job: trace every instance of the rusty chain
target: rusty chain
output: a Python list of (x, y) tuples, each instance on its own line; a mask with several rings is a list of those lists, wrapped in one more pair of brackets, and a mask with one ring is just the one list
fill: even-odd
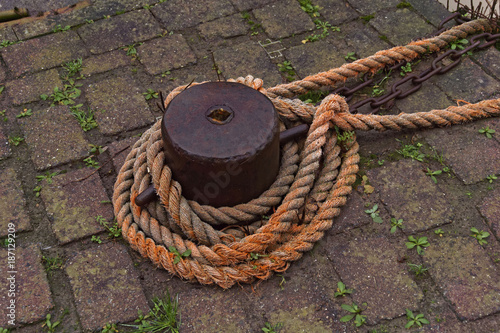
[[(389, 93), (378, 97), (370, 97), (362, 100), (350, 105), (349, 111), (353, 114), (358, 113), (358, 109), (368, 103), (372, 110), (370, 114), (377, 113), (382, 106), (393, 100), (402, 99), (418, 91), (422, 86), (423, 82), (428, 80), (436, 75), (441, 75), (446, 73), (460, 64), (464, 55), (474, 50), (482, 50), (490, 47), (500, 40), (500, 34), (482, 33), (471, 38), (469, 42), (469, 46), (459, 50), (455, 49), (451, 49), (436, 57), (431, 63), (431, 67), (418, 74), (414, 73), (406, 76), (392, 85)], [(408, 63), (404, 61), (392, 66), (384, 70), (385, 76), (377, 82), (372, 74), (371, 78), (367, 73), (363, 77), (363, 83), (351, 88), (345, 86), (335, 89), (332, 94), (342, 95), (349, 104), (355, 93), (372, 84), (379, 85), (395, 70), (399, 69)], [(458, 22), (463, 22), (461, 14), (457, 12), (443, 20), (438, 27), (438, 31), (432, 35), (438, 34), (445, 30), (444, 25), (454, 18)], [(450, 64), (444, 65), (446, 59), (452, 60)], [(400, 87), (406, 84), (406, 91)]]

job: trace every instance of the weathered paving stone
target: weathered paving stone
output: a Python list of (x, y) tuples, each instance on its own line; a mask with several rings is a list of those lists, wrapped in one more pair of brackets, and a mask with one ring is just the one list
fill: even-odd
[(132, 58), (126, 55), (125, 51), (119, 50), (110, 52), (90, 57), (83, 60), (81, 74), (85, 76), (89, 76), (97, 73), (101, 73), (105, 72), (121, 67), (129, 65), (132, 63)]
[(443, 90), (450, 97), (455, 100), (464, 100), (473, 103), (487, 98), (500, 90), (500, 82), (488, 75), (477, 65), (467, 58), (462, 60), (461, 64), (449, 72), (445, 74), (444, 79), (435, 80), (435, 84)]
[[(486, 70), (488, 72), (495, 76), (497, 80), (500, 79), (500, 51), (491, 46), (490, 48), (485, 51), (477, 53), (474, 57)], [(498, 84), (497, 87), (498, 89)]]
[(217, 18), (229, 15), (234, 13), (234, 9), (230, 2), (226, 0), (215, 1), (209, 0), (202, 0), (194, 2), (187, 2), (180, 0), (173, 0), (164, 2), (155, 6), (151, 9), (152, 13), (165, 25), (168, 31), (174, 30), (175, 31), (194, 26), (201, 23), (213, 20)]
[(83, 328), (87, 330), (94, 330), (103, 327), (106, 323), (126, 322), (137, 318), (138, 309), (146, 314), (149, 308), (133, 265), (124, 245), (112, 242), (106, 244), (95, 246), (83, 251), (76, 253), (69, 258), (65, 269), (70, 281), (77, 309)]
[(276, 66), (271, 62), (263, 48), (257, 44), (249, 43), (245, 43), (231, 47), (215, 51), (214, 54), (215, 60), (219, 68), (223, 73), (226, 78), (236, 78), (240, 76), (246, 77), (245, 76), (250, 75), (264, 80), (264, 86), (273, 86), (281, 82), (281, 76), (280, 76)]
[(0, 200), (0, 237), (5, 237), (8, 233), (9, 224), (14, 223), (16, 232), (26, 231), (31, 229), (31, 225), (29, 221), (29, 218), (25, 210), (25, 201), (23, 192), (21, 188), (21, 184), (17, 178), (14, 170), (10, 168), (0, 170), (0, 196), (3, 200)]
[(217, 37), (228, 38), (243, 35), (247, 32), (248, 26), (240, 14), (237, 14), (225, 17), (209, 22), (201, 24), (197, 27), (201, 34), (203, 36), (207, 39), (212, 39), (210, 38)]
[(391, 46), (384, 41), (380, 40), (377, 33), (370, 26), (357, 21), (353, 21), (342, 26), (340, 34), (342, 35), (348, 47), (346, 54), (354, 51), (357, 57), (362, 58), (370, 56), (381, 50), (386, 49)]
[(18, 120), (23, 130), (26, 142), (30, 150), (32, 160), (37, 170), (41, 170), (59, 165), (85, 157), (88, 153), (88, 144), (78, 123), (67, 106), (54, 106), (47, 109), (34, 110), (32, 116), (23, 118)]
[(367, 172), (370, 181), (374, 186), (376, 190), (380, 192), (381, 199), (393, 218), (404, 220), (405, 231), (412, 233), (430, 228), (450, 222), (453, 218), (453, 213), (449, 203), (445, 195), (433, 181), (422, 171), (422, 167), (418, 162), (411, 160), (402, 160), (397, 162), (385, 165), (381, 168), (372, 169)]
[(191, 63), (196, 63), (196, 57), (181, 34), (177, 34), (175, 35), (167, 36), (149, 41), (138, 47), (138, 53), (141, 63), (145, 66), (148, 73), (155, 75), (166, 71), (183, 67)]
[(391, 42), (397, 45), (404, 45), (417, 38), (420, 38), (429, 33), (433, 32), (436, 29), (431, 25), (427, 23), (415, 13), (407, 8), (376, 15), (374, 19), (370, 20), (370, 24), (374, 26), (381, 34), (387, 36)]
[(487, 196), (479, 207), (479, 210), (481, 214), (485, 219), (490, 228), (493, 232), (494, 236), (498, 239), (500, 239), (500, 216), (498, 213), (500, 210), (500, 188), (497, 187), (494, 191), (490, 192), (488, 196)]
[(450, 303), (460, 320), (474, 320), (500, 311), (500, 273), (482, 247), (472, 238), (456, 238), (446, 237), (426, 249), (424, 260), (425, 264), (429, 269), (428, 271), (442, 291), (444, 296)]
[(247, 11), (253, 9), (262, 7), (270, 3), (277, 1), (278, 0), (231, 0), (231, 1), (236, 7), (239, 11)]
[(296, 70), (299, 76), (303, 77), (325, 71), (340, 66), (345, 63), (344, 53), (347, 53), (325, 40), (321, 40), (312, 43), (308, 43), (290, 48), (284, 51), (286, 57), (292, 64)]
[[(30, 40), (4, 48), (0, 51), (5, 62), (12, 73), (16, 76), (29, 72), (52, 68), (74, 59), (85, 57), (88, 53), (82, 41), (74, 31), (67, 31), (66, 32), (56, 33)], [(18, 56), (22, 53), (22, 57)]]
[(96, 220), (96, 216), (102, 216), (108, 221), (112, 221), (113, 217), (113, 211), (107, 195), (100, 179), (98, 173), (91, 174), (96, 170), (86, 168), (65, 174), (58, 175), (52, 178), (52, 183), (48, 184), (46, 180), (42, 184), (41, 196), (43, 200), (49, 217), (52, 223), (52, 229), (60, 243), (67, 243), (105, 230)]
[(365, 208), (364, 203), (361, 198), (358, 194), (354, 192), (348, 197), (348, 201), (346, 205), (342, 209), (340, 215), (334, 219), (334, 223), (332, 227), (328, 232), (328, 235), (331, 235), (347, 231), (347, 230), (358, 227), (368, 224), (372, 222), (371, 218), (364, 212)]
[[(10, 156), (11, 154), (11, 150), (8, 141), (8, 140), (1, 127), (0, 130), (0, 160), (2, 160)], [(2, 120), (1, 117), (0, 120)]]
[(39, 100), (42, 94), (50, 95), (55, 87), (60, 87), (61, 89), (63, 85), (59, 77), (59, 75), (56, 69), (52, 69), (50, 70), (41, 72), (25, 77), (20, 78), (16, 80), (10, 81), (5, 84), (5, 92), (9, 97), (14, 105), (19, 105)]
[(248, 332), (252, 332), (248, 325), (251, 321), (241, 303), (242, 297), (236, 290), (232, 289), (228, 291), (216, 290), (207, 287), (202, 289), (193, 289), (179, 294), (179, 299), (180, 309), (182, 316), (182, 328), (183, 332), (196, 332), (217, 333), (223, 331), (238, 333)]
[(450, 15), (450, 13), (443, 4), (437, 1), (433, 0), (407, 0), (413, 7), (415, 9), (435, 26), (437, 27), (441, 21)]
[(398, 262), (398, 250), (384, 237), (368, 238), (356, 238), (350, 241), (338, 234), (334, 242), (329, 242), (325, 248), (334, 264), (336, 270), (345, 284), (354, 290), (351, 296), (356, 304), (368, 303), (363, 314), (367, 315), (367, 322), (375, 323), (383, 319), (391, 319), (405, 314), (405, 309), (416, 309), (423, 295), (416, 283), (408, 276), (406, 265)]
[(433, 84), (429, 82), (425, 82), (422, 87), (416, 92), (396, 102), (396, 105), (400, 111), (407, 113), (423, 112), (427, 112), (432, 110), (445, 109), (453, 104), (442, 91)]
[(92, 84), (87, 88), (87, 97), (93, 110), (96, 110), (94, 116), (99, 125), (100, 132), (106, 135), (113, 135), (125, 130), (132, 130), (152, 123), (154, 119), (142, 94), (134, 84), (132, 79), (128, 77), (115, 77)]
[(0, 40), (17, 41), (18, 39), (15, 34), (11, 27), (3, 27), (5, 28), (0, 28)]
[(319, 12), (330, 24), (334, 25), (338, 25), (347, 21), (354, 19), (358, 16), (355, 10), (345, 1), (315, 0), (314, 4), (320, 6)]
[(123, 165), (129, 152), (131, 151), (132, 147), (138, 139), (137, 137), (133, 137), (116, 142), (114, 142), (108, 146), (109, 150), (109, 154), (113, 157), (113, 165), (117, 174)]
[(0, 65), (0, 82), (4, 82), (5, 79), (7, 75), (6, 73), (6, 69), (1, 63)]
[[(1, 306), (0, 315), (0, 327), (8, 328), (7, 307), (11, 300), (15, 300), (15, 324), (30, 323), (43, 319), (53, 306), (49, 285), (46, 277), (44, 268), (41, 263), (41, 255), (40, 250), (34, 245), (32, 245), (24, 248), (16, 246), (15, 253), (15, 266), (13, 270), (17, 273), (8, 273), (10, 270), (7, 266), (8, 253), (7, 249), (0, 248), (0, 258), (4, 266), (2, 269), (1, 277), (4, 283), (0, 284), (0, 302)], [(15, 284), (16, 292), (13, 297), (9, 297), (10, 286), (6, 279), (12, 274), (15, 276)]]
[(89, 25), (85, 25), (78, 29), (78, 32), (89, 48), (91, 53), (97, 54), (116, 49), (121, 46), (132, 44), (138, 42), (152, 38), (162, 33), (161, 27), (148, 10), (139, 10), (112, 17), (108, 19), (101, 20)]
[(489, 120), (484, 120), (465, 125), (460, 125), (445, 129), (434, 129), (422, 134), (427, 142), (443, 155), (446, 164), (450, 166), (455, 174), (466, 184), (472, 184), (485, 179), (488, 175), (500, 173), (500, 162), (498, 158), (500, 151), (500, 144), (494, 139), (488, 139), (484, 134), (478, 133), (479, 129), (488, 126), (492, 128), (499, 123), (499, 119), (493, 119)]
[(261, 24), (266, 32), (271, 38), (276, 39), (286, 37), (306, 31), (314, 30), (315, 26), (308, 14), (307, 14), (300, 8), (300, 4), (296, 1), (292, 0), (286, 0), (288, 1), (274, 3), (259, 9), (253, 11), (254, 15)]
[(396, 8), (397, 4), (401, 1), (397, 0), (382, 0), (374, 1), (356, 0), (352, 0), (348, 2), (351, 3), (353, 7), (354, 7), (359, 10), (362, 14), (366, 15), (367, 14), (371, 14), (381, 9), (392, 7), (392, 8)]

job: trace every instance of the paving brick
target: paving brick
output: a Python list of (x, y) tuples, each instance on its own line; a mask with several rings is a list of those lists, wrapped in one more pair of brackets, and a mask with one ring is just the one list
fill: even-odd
[(445, 74), (444, 79), (436, 80), (434, 83), (444, 91), (450, 97), (455, 100), (464, 100), (471, 103), (483, 100), (498, 92), (500, 88), (500, 82), (488, 75), (477, 65), (467, 58), (461, 61), (461, 64), (449, 72)]
[(118, 50), (110, 52), (90, 57), (83, 60), (81, 74), (85, 76), (89, 76), (94, 74), (106, 72), (117, 68), (129, 65), (132, 63), (132, 58), (126, 55), (126, 53), (122, 50)]
[(424, 259), (425, 265), (429, 267), (428, 271), (441, 290), (445, 298), (449, 300), (450, 304), (460, 320), (474, 320), (500, 311), (500, 273), (482, 247), (472, 238), (456, 238), (446, 237), (426, 248)]
[(354, 21), (346, 24), (341, 27), (341, 32), (340, 32), (348, 47), (348, 52), (355, 52), (358, 58), (362, 58), (370, 56), (381, 50), (390, 48), (390, 45), (384, 41), (381, 41), (376, 31), (368, 25), (362, 23), (358, 21)]
[(482, 203), (478, 208), (482, 216), (485, 218), (488, 225), (493, 232), (493, 234), (496, 238), (500, 240), (500, 216), (498, 213), (500, 210), (500, 188), (497, 187), (494, 191), (490, 192), (489, 193)]
[(369, 323), (376, 323), (383, 319), (391, 319), (405, 314), (405, 309), (416, 309), (423, 295), (416, 283), (409, 277), (405, 264), (398, 262), (398, 250), (385, 237), (367, 238), (356, 238), (352, 240), (347, 240), (342, 235), (335, 237), (335, 242), (330, 242), (324, 247), (333, 263), (344, 284), (355, 291), (351, 295), (355, 303), (359, 305), (366, 302), (368, 307), (363, 312)]
[(446, 164), (450, 166), (455, 174), (466, 184), (472, 184), (481, 181), (491, 174), (500, 174), (500, 162), (498, 158), (500, 151), (500, 144), (494, 139), (489, 139), (483, 134), (478, 133), (479, 129), (488, 126), (492, 128), (499, 123), (498, 119), (477, 121), (471, 124), (454, 126), (447, 129), (434, 129), (431, 131), (421, 133), (425, 140), (439, 152), (442, 152)]
[(11, 27), (4, 27), (0, 28), (0, 40), (2, 41), (6, 40), (11, 41), (17, 41), (18, 39), (15, 34)]
[(322, 17), (332, 25), (338, 25), (347, 21), (353, 20), (358, 17), (356, 11), (352, 8), (350, 4), (345, 1), (318, 0), (317, 0), (312, 3), (320, 7), (319, 11)]
[(167, 1), (157, 5), (151, 9), (152, 13), (165, 25), (168, 31), (174, 30), (175, 31), (190, 27), (225, 16), (232, 14), (235, 12), (233, 7), (228, 0), (212, 1), (214, 0), (201, 0), (194, 2), (186, 2), (182, 0), (174, 0), (172, 1)]
[(31, 158), (37, 170), (41, 170), (59, 165), (85, 157), (88, 153), (88, 144), (79, 125), (67, 106), (55, 106), (47, 109), (34, 110), (32, 116), (19, 119), (19, 122), (23, 130), (26, 141), (30, 150)]
[(5, 65), (4, 67), (1, 63), (0, 66), (0, 82), (4, 82), (4, 79), (5, 81), (7, 75)]
[[(44, 202), (47, 213), (52, 223), (52, 228), (57, 238), (60, 243), (67, 243), (105, 230), (96, 220), (96, 216), (100, 215), (108, 221), (113, 220), (113, 212), (110, 203), (101, 203), (109, 200), (98, 174), (94, 173), (95, 169), (91, 169), (85, 168), (72, 172), (55, 176), (51, 184), (48, 184), (45, 180), (42, 184), (41, 196)], [(85, 177), (89, 177), (81, 181)]]
[(215, 37), (229, 38), (246, 34), (248, 27), (245, 21), (241, 16), (241, 14), (235, 14), (212, 21), (201, 24), (198, 27), (199, 32), (200, 30), (201, 35), (208, 39)]
[(278, 0), (230, 0), (239, 11), (247, 11), (253, 9), (262, 7), (270, 3), (277, 1)]
[(96, 110), (94, 116), (99, 125), (100, 132), (106, 135), (116, 134), (122, 131), (135, 129), (152, 123), (154, 119), (142, 94), (134, 84), (130, 77), (118, 77), (111, 78), (89, 85), (86, 95), (91, 105), (91, 109)]
[[(474, 55), (474, 57), (480, 64), (480, 65), (484, 67), (486, 71), (490, 73), (498, 80), (500, 79), (500, 51), (494, 48), (495, 47), (491, 47), (484, 52), (480, 52)], [(500, 86), (497, 82), (497, 88)]]
[(131, 151), (132, 147), (138, 139), (137, 137), (133, 137), (116, 142), (114, 142), (108, 146), (109, 150), (109, 154), (113, 157), (113, 163), (116, 173), (118, 173), (123, 165), (129, 152)]
[(40, 100), (40, 95), (45, 94), (50, 95), (55, 87), (62, 87), (63, 85), (59, 77), (59, 75), (56, 69), (53, 69), (41, 72), (25, 77), (20, 78), (16, 80), (10, 81), (5, 84), (5, 92), (9, 97), (14, 105), (19, 105)]
[(383, 14), (376, 15), (370, 22), (381, 34), (386, 36), (390, 41), (396, 45), (404, 45), (415, 39), (420, 38), (429, 33), (433, 32), (436, 29), (431, 25), (427, 23), (414, 12), (406, 8)]
[[(15, 251), (15, 267), (6, 269), (2, 268), (1, 276), (4, 283), (0, 284), (0, 302), (1, 306), (0, 315), (0, 327), (7, 327), (11, 318), (7, 317), (8, 312), (7, 307), (14, 299), (15, 309), (15, 323), (18, 324), (35, 322), (44, 318), (50, 309), (54, 307), (51, 297), (50, 289), (46, 277), (44, 268), (41, 263), (41, 254), (39, 249), (34, 244), (23, 248), (16, 246)], [(7, 267), (8, 251), (2, 248), (0, 251), (0, 258), (5, 267)], [(15, 295), (9, 296), (10, 288), (10, 284), (7, 280), (7, 278), (14, 276)], [(16, 273), (9, 273), (13, 271)]]
[(429, 82), (424, 82), (421, 88), (416, 92), (402, 99), (396, 101), (396, 105), (399, 110), (406, 113), (427, 112), (432, 110), (445, 109), (453, 104), (443, 92), (433, 84)]
[(262, 25), (267, 34), (273, 39), (278, 39), (290, 36), (296, 34), (315, 29), (315, 25), (309, 16), (300, 8), (300, 4), (294, 0), (286, 0), (288, 1), (277, 2), (253, 11), (256, 18)]
[[(175, 35), (167, 36), (149, 41), (138, 47), (138, 53), (141, 63), (146, 67), (146, 71), (151, 74), (154, 75), (170, 70), (180, 68), (192, 63), (196, 63), (196, 57), (181, 34), (177, 34)], [(168, 53), (164, 51), (168, 49)]]
[(252, 43), (243, 43), (235, 46), (215, 51), (214, 54), (215, 60), (221, 70), (226, 78), (236, 78), (240, 76), (246, 77), (245, 76), (250, 75), (264, 80), (264, 86), (273, 86), (281, 82), (281, 77), (277, 68), (270, 60), (262, 47)]
[(83, 328), (89, 330), (101, 328), (107, 323), (126, 322), (137, 318), (138, 309), (147, 314), (149, 308), (136, 273), (125, 246), (118, 243), (108, 243), (103, 245), (96, 245), (72, 255), (68, 260), (65, 269), (70, 281), (77, 309)]
[(291, 62), (299, 76), (303, 77), (321, 72), (326, 71), (332, 68), (339, 67), (346, 62), (344, 58), (348, 51), (344, 51), (337, 46), (332, 44), (325, 40), (321, 40), (311, 43), (307, 43), (287, 49), (284, 53), (287, 59)]
[(85, 25), (78, 29), (78, 32), (85, 43), (93, 54), (97, 54), (116, 49), (121, 46), (128, 45), (150, 39), (162, 33), (161, 27), (148, 10), (137, 10), (107, 19), (101, 20), (89, 25)]
[[(67, 31), (66, 32), (56, 33), (19, 43), (5, 48), (0, 51), (3, 58), (11, 72), (16, 76), (29, 72), (52, 68), (74, 59), (85, 57), (88, 53), (82, 41), (74, 31)], [(22, 58), (18, 54), (23, 54)]]
[(397, 4), (401, 1), (397, 0), (380, 0), (376, 1), (354, 0), (350, 0), (349, 3), (355, 8), (360, 11), (363, 15), (372, 14), (378, 10), (391, 7), (392, 8), (396, 8)]
[(357, 193), (352, 193), (348, 198), (347, 204), (343, 207), (339, 216), (334, 219), (334, 223), (332, 227), (328, 232), (328, 235), (331, 235), (344, 232), (350, 229), (359, 227), (368, 224), (372, 222), (371, 218), (364, 212), (365, 209), (363, 200), (361, 198)]
[(8, 233), (8, 229), (10, 222), (15, 225), (16, 232), (31, 230), (31, 225), (27, 214), (25, 208), (26, 201), (25, 200), (20, 181), (18, 180), (14, 169), (8, 168), (0, 170), (0, 196), (2, 199), (0, 202), (0, 237), (5, 237)]
[(442, 20), (450, 16), (451, 14), (444, 5), (437, 1), (433, 0), (407, 0), (413, 7), (416, 10), (436, 27), (439, 25)]
[(370, 182), (380, 194), (381, 199), (392, 217), (404, 220), (405, 232), (413, 233), (424, 230), (443, 224), (451, 222), (453, 218), (453, 212), (445, 195), (435, 183), (422, 170), (422, 165), (415, 161), (411, 160), (402, 160), (394, 163), (388, 164), (381, 168), (372, 169), (367, 172)]
[[(0, 160), (2, 160), (10, 156), (11, 154), (11, 150), (8, 141), (8, 140), (1, 127), (0, 130)], [(3, 120), (4, 117), (1, 117), (0, 120)]]

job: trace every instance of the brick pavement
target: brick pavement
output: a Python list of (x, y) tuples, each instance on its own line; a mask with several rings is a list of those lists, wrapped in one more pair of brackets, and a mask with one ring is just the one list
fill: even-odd
[[(110, 200), (114, 180), (131, 146), (161, 113), (148, 89), (167, 91), (192, 81), (217, 80), (211, 55), (226, 78), (250, 74), (263, 79), (267, 87), (342, 65), (349, 51), (358, 59), (395, 45), (407, 43), (433, 31), (448, 12), (436, 0), (377, 0), (311, 0), (312, 7), (303, 6), (296, 0), (228, 0), (220, 1), (92, 0), (66, 13), (13, 24), (0, 24), (0, 41), (11, 41), (0, 46), (0, 160), (0, 236), (2, 240), (0, 271), (0, 327), (23, 333), (48, 331), (43, 325), (48, 314), (62, 322), (56, 332), (97, 332), (106, 324), (117, 323), (120, 332), (132, 331), (121, 324), (133, 324), (140, 310), (146, 314), (154, 296), (178, 295), (182, 324), (180, 332), (260, 332), (266, 323), (284, 325), (280, 332), (406, 332), (407, 309), (430, 320), (423, 332), (497, 332), (500, 325), (500, 187), (495, 175), (500, 175), (500, 120), (490, 119), (452, 128), (396, 133), (359, 133), (361, 161), (360, 180), (331, 230), (303, 258), (292, 264), (288, 271), (251, 286), (236, 286), (226, 291), (216, 287), (187, 283), (156, 268), (122, 240), (108, 237), (114, 229)], [(450, 73), (430, 79), (419, 92), (394, 104), (386, 113), (412, 112), (443, 108), (461, 99), (471, 102), (500, 96), (500, 51), (493, 47), (469, 57)], [(340, 305), (360, 304), (367, 323), (357, 329), (353, 322), (342, 323), (339, 318), (348, 314)], [(51, 106), (53, 99), (39, 96), (52, 94), (57, 86), (64, 96), (76, 92), (73, 104)], [(410, 236), (427, 238), (429, 244), (422, 255), (404, 246)], [(80, 103), (89, 127), (85, 132), (71, 112)], [(79, 72), (69, 78), (66, 63), (81, 58), (83, 66)], [(483, 245), (470, 236), (472, 227), (491, 233)], [(376, 204), (383, 223), (377, 223), (365, 212)], [(340, 31), (317, 29), (314, 18), (338, 27)], [(337, 282), (341, 281), (353, 292), (336, 298)], [(16, 231), (15, 252), (7, 243), (9, 228)], [(15, 327), (9, 324), (9, 305), (15, 300)], [(418, 159), (405, 158), (397, 151), (417, 151)], [(294, 71), (287, 74), (279, 70), (284, 61), (289, 61)], [(391, 219), (402, 220), (402, 227), (391, 232)], [(496, 131), (490, 138), (478, 131), (487, 127)], [(418, 72), (430, 64), (425, 59), (413, 69)], [(359, 91), (357, 99), (372, 93), (372, 87)], [(50, 5), (66, 6), (74, 2), (57, 0)], [(15, 277), (14, 295), (10, 293), (12, 273)], [(428, 172), (442, 170), (433, 181)], [(88, 117), (91, 109), (95, 123)], [(96, 162), (103, 168), (93, 169)]]

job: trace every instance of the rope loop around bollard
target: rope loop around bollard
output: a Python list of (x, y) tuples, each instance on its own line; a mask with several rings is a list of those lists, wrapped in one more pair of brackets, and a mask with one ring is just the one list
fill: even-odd
[[(298, 260), (330, 229), (352, 190), (359, 164), (358, 145), (355, 134), (348, 141), (338, 142), (337, 131), (418, 129), (463, 123), (500, 114), (500, 99), (492, 100), (418, 113), (381, 116), (373, 115), (351, 114), (345, 99), (338, 95), (329, 95), (316, 107), (291, 97), (326, 86), (333, 87), (349, 78), (378, 70), (402, 60), (410, 61), (429, 51), (439, 51), (455, 40), (475, 33), (492, 31), (486, 19), (468, 22), (444, 32), (439, 36), (378, 52), (374, 55), (291, 83), (265, 89), (262, 80), (250, 76), (229, 81), (242, 83), (268, 96), (272, 101), (282, 120), (282, 129), (291, 124), (308, 123), (311, 128), (302, 143), (290, 142), (283, 147), (279, 174), (272, 186), (259, 197), (248, 202), (231, 207), (215, 208), (186, 200), (182, 195), (182, 187), (175, 180), (164, 158), (160, 121), (156, 123), (134, 144), (119, 173), (115, 185), (113, 199), (114, 211), (124, 239), (137, 251), (171, 273), (185, 279), (203, 284), (216, 284), (226, 289), (237, 283), (249, 283), (257, 279), (267, 279), (275, 272), (284, 272), (292, 261)], [(142, 208), (135, 204), (135, 198), (152, 183), (160, 199)], [(165, 100), (165, 107), (187, 87), (183, 85), (173, 90)], [(274, 210), (268, 219), (262, 216)]]

